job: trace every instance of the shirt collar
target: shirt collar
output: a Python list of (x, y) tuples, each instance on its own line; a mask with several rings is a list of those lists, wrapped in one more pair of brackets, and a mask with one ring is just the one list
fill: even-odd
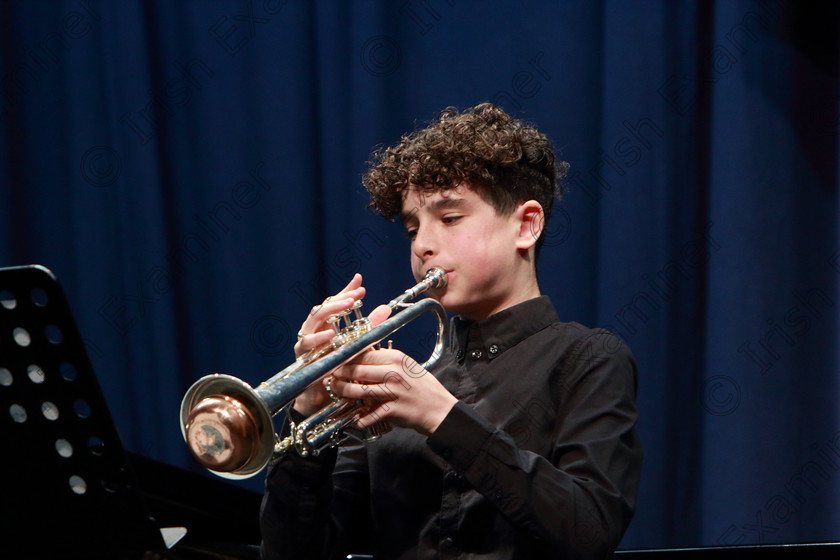
[(452, 321), (452, 343), (459, 363), (463, 363), (466, 358), (470, 362), (493, 360), (507, 350), (513, 347), (521, 341), (558, 320), (556, 312), (548, 296), (539, 296), (505, 309), (481, 321), (468, 321), (455, 317)]

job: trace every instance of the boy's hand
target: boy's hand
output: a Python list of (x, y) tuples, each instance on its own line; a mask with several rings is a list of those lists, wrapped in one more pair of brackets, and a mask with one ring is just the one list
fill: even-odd
[[(335, 333), (333, 329), (326, 321), (329, 316), (350, 308), (356, 300), (363, 299), (366, 289), (362, 286), (362, 276), (356, 273), (349, 283), (338, 293), (325, 299), (323, 304), (315, 306), (301, 326), (298, 335), (298, 340), (294, 347), (295, 356), (299, 358), (308, 352), (329, 343)], [(295, 410), (306, 416), (310, 416), (331, 402), (322, 379), (312, 384), (296, 398), (293, 406)]]
[(380, 421), (386, 420), (393, 425), (411, 428), (424, 435), (431, 436), (455, 404), (457, 400), (437, 379), (414, 360), (398, 350), (383, 349), (366, 351), (335, 372), (331, 387), (334, 395), (350, 399), (363, 399), (368, 406), (361, 414), (356, 424), (360, 428), (366, 428)]

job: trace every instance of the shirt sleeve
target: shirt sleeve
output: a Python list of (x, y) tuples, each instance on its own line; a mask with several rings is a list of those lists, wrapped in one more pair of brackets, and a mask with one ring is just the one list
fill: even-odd
[(567, 391), (559, 407), (559, 427), (550, 458), (519, 448), (513, 438), (460, 400), (427, 441), (428, 445), (484, 496), (539, 549), (551, 551), (551, 557), (604, 558), (616, 548), (632, 517), (642, 458), (641, 447), (634, 430), (637, 414), (635, 405), (636, 367), (631, 351), (616, 337), (609, 335), (614, 343), (599, 345), (602, 350), (594, 355), (591, 350), (569, 352), (574, 358), (558, 363)]
[[(362, 512), (369, 511), (369, 490), (365, 447), (362, 441), (349, 434), (338, 452), (336, 448), (325, 449), (316, 457), (303, 458), (294, 451), (287, 453), (269, 467), (260, 515), (261, 542), (261, 559), (269, 560), (309, 558), (314, 559), (341, 559), (347, 548), (357, 549), (365, 544), (353, 540), (365, 532), (363, 528), (365, 517)], [(282, 432), (286, 435), (289, 430), (287, 421)]]

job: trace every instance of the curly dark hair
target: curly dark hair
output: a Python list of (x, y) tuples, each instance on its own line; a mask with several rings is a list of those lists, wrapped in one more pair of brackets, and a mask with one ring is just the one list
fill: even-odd
[(370, 207), (388, 219), (394, 219), (401, 211), (404, 192), (410, 187), (431, 191), (451, 189), (463, 183), (470, 184), (500, 215), (509, 215), (519, 203), (534, 199), (542, 205), (545, 217), (543, 231), (535, 246), (537, 255), (543, 243), (554, 200), (561, 197), (560, 183), (568, 170), (567, 162), (557, 162), (548, 138), (534, 127), (515, 119), (493, 103), (482, 103), (462, 113), (451, 107), (442, 111), (434, 122), (426, 128), (404, 135), (396, 146), (380, 149), (372, 154), (369, 169), (362, 180), (371, 197)]

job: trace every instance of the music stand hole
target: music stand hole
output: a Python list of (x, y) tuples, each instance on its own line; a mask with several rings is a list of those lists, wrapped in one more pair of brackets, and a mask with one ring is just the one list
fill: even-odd
[(58, 419), (59, 415), (59, 411), (57, 406), (53, 403), (49, 401), (44, 401), (41, 406), (41, 411), (43, 415), (47, 420), (54, 421)]
[(43, 289), (39, 288), (34, 288), (31, 292), (32, 301), (36, 305), (40, 307), (45, 307), (48, 302), (48, 297), (46, 293)]
[(27, 372), (28, 376), (33, 383), (40, 384), (45, 381), (45, 374), (42, 368), (37, 365), (33, 364), (27, 367)]
[(11, 310), (15, 308), (17, 303), (13, 295), (9, 291), (3, 290), (0, 293), (0, 304), (3, 308)]
[(24, 408), (20, 405), (16, 404), (12, 404), (9, 409), (10, 414), (14, 422), (18, 423), (22, 423), (26, 422), (27, 418), (27, 414)]
[(48, 325), (45, 329), (48, 341), (53, 344), (59, 344), (63, 339), (63, 334), (61, 330), (57, 326), (53, 325)]
[(77, 372), (75, 368), (72, 364), (67, 362), (63, 362), (60, 366), (60, 370), (62, 378), (67, 381), (74, 381), (77, 376)]
[(93, 436), (88, 439), (88, 446), (91, 453), (96, 456), (102, 456), (105, 451), (105, 446), (103, 441), (99, 437)]
[(61, 457), (68, 458), (73, 455), (73, 450), (72, 446), (68, 440), (62, 439), (58, 439), (55, 443), (56, 451)]
[(28, 346), (31, 342), (31, 338), (29, 334), (25, 329), (18, 327), (13, 330), (13, 337), (16, 343), (20, 346), (24, 347)]
[(85, 400), (79, 399), (74, 402), (74, 410), (77, 416), (83, 419), (88, 418), (91, 414), (91, 409), (89, 404)]
[(4, 368), (0, 368), (0, 386), (8, 386), (12, 385), (13, 381), (13, 377), (11, 373), (8, 369)]
[(87, 490), (87, 485), (85, 480), (81, 477), (77, 475), (70, 476), (69, 483), (71, 488), (74, 493), (81, 495), (85, 494)]

